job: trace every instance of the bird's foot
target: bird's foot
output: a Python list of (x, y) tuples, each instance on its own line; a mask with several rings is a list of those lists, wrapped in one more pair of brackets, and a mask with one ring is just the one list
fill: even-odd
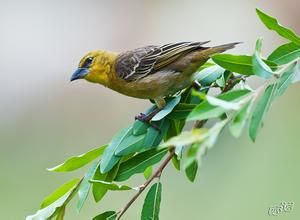
[(141, 113), (137, 116), (135, 116), (135, 120), (139, 120), (140, 121), (148, 124), (155, 129), (159, 131), (160, 131), (160, 128), (153, 122), (151, 122), (152, 118), (161, 110), (157, 108), (158, 109), (156, 109), (148, 114)]

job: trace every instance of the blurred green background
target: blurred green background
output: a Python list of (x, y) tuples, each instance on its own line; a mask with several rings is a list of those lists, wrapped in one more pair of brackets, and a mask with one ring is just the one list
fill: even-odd
[[(69, 83), (69, 78), (82, 56), (90, 50), (105, 49), (120, 51), (150, 44), (159, 44), (171, 42), (193, 40), (197, 41), (212, 40), (211, 45), (243, 40), (244, 44), (235, 49), (232, 53), (252, 53), (256, 37), (263, 36), (265, 41), (264, 51), (268, 53), (283, 41), (274, 34), (265, 29), (256, 16), (254, 7), (258, 7), (275, 16), (283, 23), (290, 26), (300, 33), (300, 2), (295, 0), (276, 1), (234, 0), (219, 1), (215, 0), (117, 1), (79, 1), (75, 0), (55, 1), (46, 0), (42, 1), (0, 0), (0, 60), (1, 72), (0, 101), (0, 219), (7, 220), (23, 219), (37, 210), (42, 199), (60, 185), (68, 180), (83, 174), (86, 168), (78, 172), (65, 174), (48, 173), (45, 169), (60, 163), (70, 156), (81, 154), (96, 146), (107, 143), (115, 132), (131, 123), (135, 115), (149, 106), (150, 102), (123, 96), (98, 85), (89, 84), (84, 81)], [(205, 219), (210, 220), (263, 219), (300, 219), (300, 175), (299, 170), (300, 145), (299, 136), (300, 84), (291, 87), (286, 94), (273, 105), (256, 143), (252, 144), (246, 134), (237, 141), (226, 132), (222, 134), (216, 147), (212, 149), (205, 158), (195, 183), (188, 182), (183, 173), (176, 172), (171, 165), (163, 175), (163, 197), (161, 209), (161, 219)], [(121, 208), (132, 193), (112, 193), (99, 204), (95, 204), (91, 197), (80, 214), (75, 213), (74, 201), (67, 211), (66, 219), (83, 220), (88, 219), (103, 211)], [(291, 213), (283, 213), (275, 217), (268, 216), (268, 209), (284, 201), (296, 203)], [(143, 199), (141, 197), (123, 218), (130, 220), (139, 219)], [(142, 177), (136, 177), (132, 184), (136, 185), (142, 181)]]

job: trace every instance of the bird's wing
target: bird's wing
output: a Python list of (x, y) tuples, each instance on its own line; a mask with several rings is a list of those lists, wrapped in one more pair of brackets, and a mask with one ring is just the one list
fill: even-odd
[(140, 48), (120, 54), (117, 59), (116, 66), (116, 71), (118, 76), (123, 79), (127, 81), (132, 81), (137, 80), (155, 72), (178, 59), (180, 57), (190, 52), (202, 48), (200, 46), (208, 42), (183, 42), (179, 43), (172, 43), (161, 46), (155, 46), (153, 45)]

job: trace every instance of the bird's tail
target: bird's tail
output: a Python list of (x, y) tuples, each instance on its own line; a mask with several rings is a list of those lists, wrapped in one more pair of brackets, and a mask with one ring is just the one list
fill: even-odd
[(236, 43), (231, 43), (217, 46), (209, 48), (208, 51), (207, 50), (209, 56), (217, 53), (221, 53), (226, 51), (227, 50), (232, 49), (236, 46), (235, 45), (242, 43), (240, 42), (234, 42)]

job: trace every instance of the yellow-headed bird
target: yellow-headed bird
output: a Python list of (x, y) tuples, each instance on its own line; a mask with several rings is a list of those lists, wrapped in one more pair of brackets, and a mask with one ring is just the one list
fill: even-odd
[[(210, 58), (211, 54), (220, 53), (232, 48), (239, 43), (234, 43), (213, 47), (203, 47), (208, 41), (206, 42), (188, 42), (172, 43), (160, 46), (151, 45), (121, 53), (116, 53), (108, 51), (96, 51), (90, 52), (82, 58), (77, 69), (71, 77), (71, 81), (79, 79), (85, 79), (88, 81), (101, 84), (109, 88), (125, 95), (143, 99), (151, 99), (155, 101), (158, 110), (164, 107), (165, 103), (164, 98), (188, 87), (193, 84), (193, 73)], [(142, 115), (137, 119), (144, 120), (150, 120), (155, 114), (152, 114), (147, 117)]]

